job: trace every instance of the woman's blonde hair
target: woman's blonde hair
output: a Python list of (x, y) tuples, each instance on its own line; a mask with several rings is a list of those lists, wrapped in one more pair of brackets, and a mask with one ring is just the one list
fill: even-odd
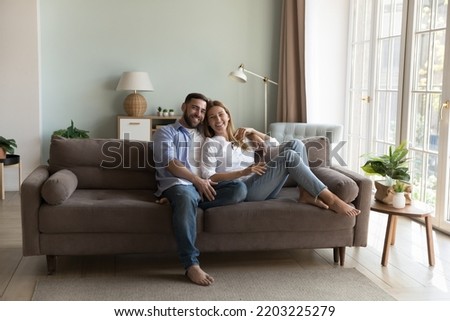
[(234, 146), (238, 146), (245, 150), (249, 148), (248, 144), (244, 143), (243, 138), (240, 140), (237, 139), (235, 135), (236, 131), (234, 127), (230, 111), (223, 103), (217, 100), (213, 100), (207, 105), (204, 121), (204, 133), (205, 137), (211, 137), (215, 136), (215, 132), (208, 123), (208, 114), (212, 107), (221, 107), (225, 111), (229, 118), (228, 125), (226, 129), (227, 134), (230, 141)]

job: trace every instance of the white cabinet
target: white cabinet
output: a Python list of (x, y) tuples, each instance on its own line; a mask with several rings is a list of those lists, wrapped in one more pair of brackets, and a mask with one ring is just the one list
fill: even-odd
[(174, 122), (180, 117), (178, 116), (163, 117), (159, 116), (144, 116), (140, 117), (122, 116), (117, 116), (117, 129), (119, 139), (127, 139), (134, 140), (151, 141), (152, 133), (160, 126), (166, 125)]

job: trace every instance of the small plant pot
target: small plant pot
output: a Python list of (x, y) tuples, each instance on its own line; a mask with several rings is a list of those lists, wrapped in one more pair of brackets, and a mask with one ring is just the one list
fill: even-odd
[(174, 116), (175, 114), (173, 111), (171, 112), (169, 112), (169, 116)]
[(169, 113), (168, 112), (164, 112), (163, 115), (164, 117), (168, 117), (169, 115)]
[(395, 208), (404, 208), (406, 204), (406, 200), (404, 192), (396, 192), (393, 196), (392, 202), (392, 206)]
[(162, 112), (158, 111), (157, 114), (157, 116), (162, 116)]

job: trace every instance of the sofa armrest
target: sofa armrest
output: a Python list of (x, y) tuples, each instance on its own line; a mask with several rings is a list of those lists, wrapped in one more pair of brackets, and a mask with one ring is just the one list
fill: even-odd
[(359, 192), (357, 198), (352, 202), (356, 208), (362, 211), (356, 218), (355, 231), (355, 236), (353, 244), (355, 246), (367, 246), (368, 229), (369, 223), (370, 208), (372, 196), (372, 189), (373, 183), (370, 179), (347, 168), (340, 166), (331, 166), (331, 168), (345, 175), (355, 181), (359, 188)]
[(21, 209), (22, 229), (23, 251), (23, 256), (40, 255), (39, 236), (38, 213), (42, 202), (41, 191), (42, 186), (49, 176), (48, 165), (41, 165), (29, 174), (29, 175), (23, 182), (21, 186)]

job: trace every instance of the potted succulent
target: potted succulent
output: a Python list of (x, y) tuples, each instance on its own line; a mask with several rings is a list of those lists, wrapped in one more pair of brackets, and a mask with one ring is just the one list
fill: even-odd
[(168, 112), (167, 108), (166, 110), (165, 108), (163, 111), (163, 116), (166, 117), (169, 115)]
[(364, 172), (369, 175), (377, 175), (383, 177), (385, 180), (375, 180), (375, 186), (377, 190), (375, 198), (386, 203), (392, 203), (392, 198), (389, 193), (394, 192), (394, 187), (403, 191), (410, 190), (410, 186), (408, 182), (410, 181), (409, 168), (407, 164), (408, 160), (407, 155), (409, 151), (406, 146), (406, 142), (402, 142), (401, 144), (394, 148), (391, 145), (387, 154), (379, 156), (366, 155), (368, 158), (365, 164), (361, 167)]
[(157, 116), (162, 116), (162, 108), (160, 105), (157, 109)]
[(0, 159), (4, 159), (6, 158), (6, 154), (13, 154), (15, 149), (17, 146), (16, 141), (13, 139), (6, 139), (5, 137), (1, 136), (0, 137)]
[(169, 109), (169, 116), (174, 116), (174, 114), (175, 114), (173, 109)]
[(74, 125), (73, 121), (71, 119), (71, 126), (65, 129), (60, 129), (53, 132), (53, 136), (59, 136), (67, 138), (89, 138), (89, 131), (84, 130), (76, 128)]

